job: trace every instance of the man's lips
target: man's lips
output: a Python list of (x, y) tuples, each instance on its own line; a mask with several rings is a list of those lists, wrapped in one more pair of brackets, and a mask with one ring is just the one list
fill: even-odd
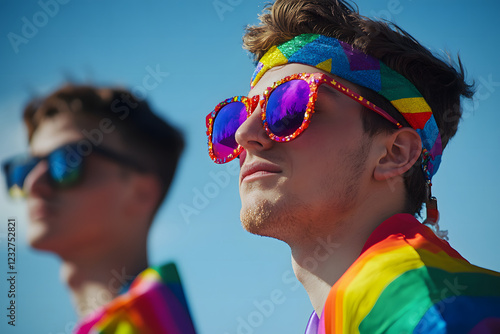
[(28, 205), (29, 212), (29, 216), (31, 220), (38, 220), (46, 218), (54, 214), (55, 211), (53, 205), (50, 204), (45, 202), (39, 201), (35, 201), (33, 202), (29, 202)]
[(279, 166), (266, 162), (254, 162), (252, 163), (246, 164), (241, 168), (240, 177), (240, 183), (246, 179), (273, 174), (277, 174), (283, 172)]

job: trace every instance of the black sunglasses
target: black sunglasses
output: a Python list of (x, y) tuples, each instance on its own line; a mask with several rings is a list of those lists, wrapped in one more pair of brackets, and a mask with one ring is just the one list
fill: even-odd
[(65, 188), (73, 186), (82, 179), (85, 160), (90, 154), (98, 154), (121, 164), (132, 168), (140, 172), (144, 172), (148, 170), (139, 163), (128, 157), (103, 147), (91, 144), (90, 142), (84, 140), (63, 145), (57, 148), (44, 157), (36, 157), (29, 155), (20, 155), (7, 160), (1, 165), (6, 179), (6, 184), (10, 197), (21, 197), (25, 195), (23, 189), (25, 180), (27, 176), (40, 161), (45, 160), (48, 162), (48, 172), (51, 184), (58, 188)]

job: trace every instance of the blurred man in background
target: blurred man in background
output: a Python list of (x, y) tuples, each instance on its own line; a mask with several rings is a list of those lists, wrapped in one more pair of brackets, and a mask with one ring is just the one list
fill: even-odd
[(66, 85), (44, 98), (31, 101), (24, 111), (24, 120), (28, 130), (30, 153), (28, 157), (16, 157), (4, 163), (4, 170), (11, 195), (26, 194), (30, 220), (28, 231), (29, 243), (34, 249), (56, 253), (62, 259), (61, 276), (69, 288), (79, 317), (83, 318), (77, 333), (86, 333), (93, 330), (108, 332), (127, 329), (133, 332), (167, 332), (170, 326), (177, 326), (189, 333), (194, 332), (187, 309), (183, 316), (174, 321), (169, 318), (168, 307), (187, 308), (182, 291), (172, 299), (169, 283), (180, 284), (174, 264), (148, 269), (147, 248), (148, 233), (155, 215), (170, 187), (184, 145), (183, 136), (179, 131), (153, 113), (147, 103), (136, 98), (127, 90), (86, 86)]

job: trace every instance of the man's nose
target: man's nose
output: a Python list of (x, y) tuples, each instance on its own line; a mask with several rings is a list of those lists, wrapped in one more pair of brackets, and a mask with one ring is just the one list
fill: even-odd
[(27, 176), (24, 182), (24, 189), (29, 197), (50, 197), (53, 193), (53, 188), (50, 183), (49, 169), (49, 165), (46, 160), (42, 160), (33, 168)]
[(261, 114), (261, 109), (262, 103), (256, 103), (254, 112), (243, 123), (236, 132), (235, 137), (237, 143), (250, 153), (254, 150), (264, 150), (268, 149), (273, 146), (273, 141), (270, 139), (262, 125)]

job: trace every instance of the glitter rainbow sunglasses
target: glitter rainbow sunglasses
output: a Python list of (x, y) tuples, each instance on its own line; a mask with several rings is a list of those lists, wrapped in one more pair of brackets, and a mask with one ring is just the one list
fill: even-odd
[(324, 84), (331, 87), (378, 114), (400, 128), (401, 124), (386, 112), (334, 79), (322, 73), (301, 73), (288, 76), (276, 82), (264, 91), (262, 100), (258, 94), (250, 98), (243, 96), (237, 96), (229, 98), (218, 104), (215, 108), (206, 118), (209, 154), (214, 162), (220, 164), (228, 162), (239, 156), (243, 149), (236, 141), (235, 136), (237, 130), (254, 111), (260, 102), (262, 125), (270, 139), (276, 142), (287, 142), (296, 138), (309, 126), (312, 115), (315, 111), (315, 105), (319, 87)]
[(47, 172), (51, 186), (59, 189), (73, 187), (81, 181), (84, 175), (84, 167), (87, 157), (91, 154), (98, 154), (123, 165), (125, 165), (140, 171), (145, 171), (145, 168), (130, 158), (106, 148), (100, 146), (94, 145), (87, 141), (79, 141), (70, 143), (57, 148), (44, 157), (40, 157), (28, 155), (19, 155), (5, 161), (2, 166), (9, 194), (12, 198), (25, 197), (24, 185), (26, 178), (39, 162), (46, 160), (48, 164)]

